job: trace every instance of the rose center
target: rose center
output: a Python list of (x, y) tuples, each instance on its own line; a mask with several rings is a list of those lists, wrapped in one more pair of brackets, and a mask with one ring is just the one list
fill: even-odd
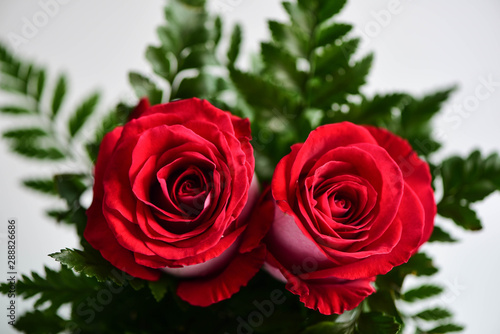
[(195, 196), (201, 193), (205, 190), (200, 179), (195, 177), (186, 177), (186, 179), (181, 181), (180, 189), (176, 190), (176, 191), (180, 197), (190, 197)]
[(336, 193), (329, 197), (329, 204), (332, 216), (332, 217), (339, 218), (344, 217), (349, 214), (349, 212), (352, 206), (352, 202), (348, 199), (337, 193)]
[(190, 218), (193, 218), (199, 215), (204, 209), (209, 190), (203, 173), (197, 167), (191, 167), (186, 170), (181, 172), (175, 173), (167, 179), (167, 187), (170, 198), (176, 206)]

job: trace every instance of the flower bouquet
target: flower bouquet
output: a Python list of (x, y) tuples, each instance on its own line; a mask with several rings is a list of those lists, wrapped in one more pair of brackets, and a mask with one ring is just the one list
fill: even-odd
[(15, 296), (35, 299), (34, 308), (20, 315), (7, 306), (9, 324), (25, 333), (361, 333), (446, 333), (463, 331), (445, 307), (426, 307), (425, 300), (443, 293), (442, 286), (427, 282), (409, 289), (402, 285), (408, 277), (429, 277), (437, 273), (431, 257), (420, 249), (425, 242), (455, 242), (447, 230), (435, 223), (436, 214), (469, 231), (482, 229), (472, 205), (500, 188), (500, 158), (495, 154), (486, 156), (476, 151), (465, 157), (434, 158), (441, 145), (431, 123), (455, 87), (417, 97), (404, 92), (367, 95), (362, 91), (374, 57), (355, 54), (360, 40), (350, 32), (353, 27), (336, 19), (347, 1), (284, 1), (286, 20), (269, 22), (270, 39), (262, 43), (250, 66), (241, 64), (242, 28), (236, 24), (226, 39), (221, 18), (209, 11), (204, 0), (169, 0), (165, 8), (165, 23), (158, 28), (158, 44), (145, 50), (152, 73), (131, 72), (128, 77), (137, 99), (132, 103), (123, 101), (107, 113), (100, 112), (100, 93), (92, 94), (73, 107), (67, 105), (68, 85), (64, 74), (53, 80), (44, 68), (21, 59), (5, 46), (0, 45), (0, 88), (6, 102), (0, 106), (1, 113), (22, 120), (2, 134), (14, 153), (53, 164), (55, 175), (25, 179), (25, 187), (58, 198), (64, 207), (46, 211), (51, 218), (75, 228), (81, 247), (56, 250), (50, 255), (61, 267), (18, 277), (16, 270), (17, 220), (7, 220), (7, 253), (10, 277), (0, 288), (15, 306)]

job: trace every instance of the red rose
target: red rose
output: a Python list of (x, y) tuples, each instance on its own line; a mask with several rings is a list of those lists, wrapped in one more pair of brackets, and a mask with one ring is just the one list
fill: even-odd
[(102, 142), (95, 169), (94, 200), (87, 212), (88, 220), (84, 235), (87, 241), (103, 255), (111, 264), (133, 276), (148, 280), (158, 280), (162, 270), (182, 278), (177, 293), (183, 299), (194, 305), (205, 306), (230, 297), (249, 281), (261, 267), (265, 254), (260, 242), (266, 231), (257, 221), (249, 225), (248, 216), (258, 196), (258, 185), (254, 178), (254, 162), (249, 122), (217, 109), (206, 101), (191, 99), (151, 107), (144, 99), (132, 114), (133, 120), (106, 135)]
[(287, 280), (287, 289), (300, 296), (301, 301), (309, 308), (317, 309), (324, 314), (340, 313), (355, 308), (365, 297), (374, 292), (372, 282), (376, 275), (385, 274), (393, 268), (406, 262), (431, 235), (436, 209), (428, 165), (420, 159), (407, 142), (385, 130), (373, 127), (359, 126), (347, 122), (322, 126), (311, 133), (305, 143), (294, 145), (290, 154), (282, 159), (275, 170), (272, 182), (272, 193), (277, 205), (274, 221), (266, 240), (269, 253), (268, 260), (271, 273)]

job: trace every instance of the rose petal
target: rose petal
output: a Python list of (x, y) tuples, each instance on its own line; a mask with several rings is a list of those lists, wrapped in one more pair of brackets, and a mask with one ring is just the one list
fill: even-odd
[(222, 300), (230, 298), (234, 294), (239, 291), (241, 287), (245, 286), (248, 282), (261, 268), (265, 258), (265, 248), (262, 246), (248, 253), (240, 254), (217, 276), (185, 281), (181, 281), (178, 286), (177, 293), (179, 297), (192, 305), (205, 307)]
[(102, 181), (104, 172), (111, 158), (112, 153), (121, 134), (122, 128), (118, 127), (103, 138), (100, 148), (96, 168), (94, 188), (94, 197), (93, 202), (87, 211), (87, 224), (84, 233), (84, 237), (90, 244), (94, 248), (100, 251), (101, 255), (113, 265), (133, 276), (148, 280), (156, 280), (160, 277), (159, 272), (139, 265), (135, 263), (132, 253), (124, 248), (118, 243), (109, 229), (106, 221), (102, 213), (101, 205), (102, 207), (103, 188)]
[(366, 127), (378, 142), (380, 146), (384, 147), (399, 166), (403, 173), (406, 184), (412, 188), (420, 199), (425, 211), (425, 229), (420, 244), (426, 242), (430, 237), (432, 233), (437, 209), (434, 196), (431, 185), (432, 179), (428, 164), (421, 160), (413, 150), (408, 142), (384, 129), (367, 126)]
[(317, 271), (308, 274), (308, 279), (322, 279), (330, 277), (334, 277), (351, 280), (385, 274), (393, 268), (407, 262), (416, 248), (418, 248), (423, 233), (424, 211), (416, 195), (411, 188), (405, 188), (404, 194), (399, 209), (397, 219), (402, 225), (403, 232), (399, 242), (393, 250), (387, 254), (373, 255), (367, 258), (345, 265)]
[(271, 254), (278, 259), (281, 264), (288, 268), (295, 266), (300, 266), (304, 260), (315, 261), (317, 267), (329, 267), (336, 262), (327, 256), (313, 239), (302, 231), (297, 225), (293, 217), (284, 213), (277, 207), (275, 210), (274, 220), (266, 237), (266, 244)]

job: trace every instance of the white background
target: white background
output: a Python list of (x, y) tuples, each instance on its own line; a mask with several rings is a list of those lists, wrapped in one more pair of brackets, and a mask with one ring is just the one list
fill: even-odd
[[(500, 83), (500, 2), (493, 0), (400, 0), (383, 0), (359, 1), (351, 0), (340, 18), (357, 26), (356, 34), (365, 37), (360, 55), (372, 50), (376, 53), (375, 63), (366, 88), (367, 93), (401, 90), (419, 94), (458, 83), (460, 88), (446, 106), (441, 117), (435, 124), (446, 144), (439, 157), (454, 153), (466, 154), (476, 147), (487, 153), (500, 150), (499, 129), (500, 85), (493, 86), (491, 94), (476, 105), (472, 104), (477, 89), (484, 93), (481, 78), (487, 78)], [(104, 105), (111, 107), (121, 98), (130, 99), (131, 93), (127, 81), (127, 72), (132, 69), (147, 72), (149, 68), (143, 56), (147, 44), (156, 42), (155, 29), (162, 21), (162, 0), (157, 0), (67, 0), (49, 20), (17, 50), (20, 54), (49, 67), (52, 77), (62, 71), (69, 75), (71, 86), (70, 102), (75, 102), (94, 89), (102, 89), (105, 94)], [(500, 248), (498, 242), (500, 227), (497, 220), (500, 196), (494, 195), (476, 207), (485, 229), (477, 233), (465, 233), (449, 224), (444, 224), (462, 241), (458, 244), (425, 246), (433, 255), (441, 271), (436, 280), (448, 287), (448, 293), (433, 303), (454, 309), (457, 322), (467, 325), (466, 334), (496, 334), (500, 332), (497, 312), (500, 293), (498, 286)], [(9, 153), (3, 141), (0, 145), (0, 225), (3, 230), (9, 217), (16, 217), (19, 223), (18, 269), (22, 273), (43, 271), (43, 266), (56, 267), (56, 263), (46, 255), (66, 247), (77, 247), (77, 241), (72, 231), (44, 217), (43, 210), (50, 206), (51, 201), (21, 188), (20, 181), (24, 177), (37, 175), (48, 169)], [(223, 8), (226, 26), (235, 21), (243, 22), (245, 34), (245, 52), (258, 49), (257, 42), (268, 36), (265, 20), (269, 18), (283, 18), (284, 14), (277, 0), (211, 0), (211, 7)], [(5, 43), (13, 33), (21, 36), (25, 20), (32, 22), (43, 9), (38, 1), (0, 0), (0, 39)], [(0, 333), (11, 333), (4, 316), (6, 301), (4, 297), (0, 302)], [(31, 304), (18, 300), (18, 315)], [(0, 129), (12, 123), (5, 117), (0, 117)], [(458, 107), (465, 104), (469, 111), (460, 115)], [(6, 246), (2, 242), (2, 266)]]

